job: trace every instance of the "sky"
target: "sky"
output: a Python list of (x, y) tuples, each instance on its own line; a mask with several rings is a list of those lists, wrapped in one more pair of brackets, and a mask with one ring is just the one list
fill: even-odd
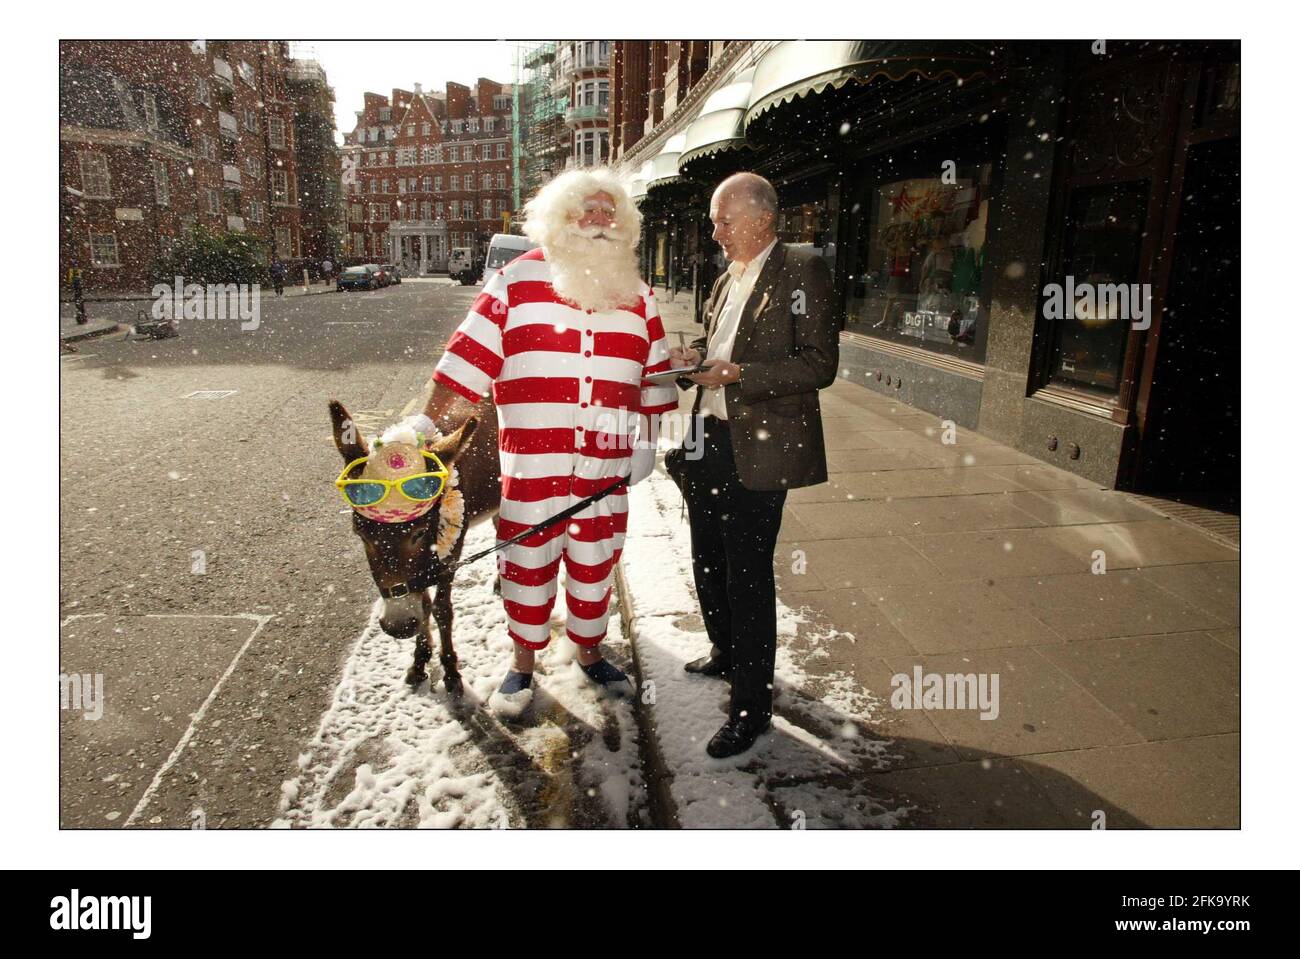
[(338, 143), (342, 143), (342, 135), (354, 128), (356, 111), (362, 109), (365, 91), (389, 95), (394, 87), (410, 90), (417, 81), (428, 91), (444, 89), (446, 81), (450, 80), (472, 86), (480, 75), (503, 83), (514, 82), (513, 56), (515, 44), (504, 41), (293, 41), (294, 56), (313, 57), (320, 62), (335, 93), (335, 115)]

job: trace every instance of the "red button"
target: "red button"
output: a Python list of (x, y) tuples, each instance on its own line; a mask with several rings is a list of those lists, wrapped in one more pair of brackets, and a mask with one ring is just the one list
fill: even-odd
[(588, 403), (584, 402), (580, 403), (581, 408), (586, 408), (588, 407)]
[(589, 329), (585, 331), (585, 332), (587, 336), (592, 336), (593, 334), (592, 330)]
[(584, 351), (584, 356), (589, 358), (592, 354), (590, 350), (586, 351)]
[(586, 376), (583, 381), (588, 383), (592, 382), (592, 378), (590, 376)]
[(584, 430), (583, 426), (580, 425), (576, 427), (576, 430), (580, 432)]

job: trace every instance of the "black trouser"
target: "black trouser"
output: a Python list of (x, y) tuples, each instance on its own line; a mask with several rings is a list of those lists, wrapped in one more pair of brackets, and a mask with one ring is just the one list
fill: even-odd
[(776, 601), (773, 562), (786, 491), (753, 491), (742, 486), (737, 474), (728, 423), (710, 417), (697, 421), (705, 430), (703, 459), (686, 461), (684, 491), (689, 513), (695, 584), (707, 633), (714, 647), (713, 654), (732, 663), (730, 719), (745, 717), (762, 724), (770, 720), (776, 643)]

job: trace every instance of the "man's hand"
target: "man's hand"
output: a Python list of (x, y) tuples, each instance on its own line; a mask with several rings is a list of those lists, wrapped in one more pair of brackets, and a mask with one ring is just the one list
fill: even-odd
[(672, 347), (669, 351), (670, 364), (672, 368), (677, 369), (698, 365), (702, 362), (703, 358), (699, 351), (689, 347)]
[(712, 389), (716, 389), (738, 381), (741, 374), (741, 367), (730, 362), (719, 360), (710, 361), (703, 372), (687, 375), (688, 379), (701, 386)]

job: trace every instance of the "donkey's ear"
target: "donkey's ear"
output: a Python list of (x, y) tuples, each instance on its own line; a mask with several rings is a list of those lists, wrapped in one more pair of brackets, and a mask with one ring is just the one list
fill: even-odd
[(427, 445), (429, 449), (437, 455), (444, 465), (449, 468), (468, 446), (474, 435), (478, 425), (477, 417), (470, 417), (455, 431), (450, 434), (433, 438)]
[(344, 406), (336, 400), (332, 400), (328, 403), (332, 423), (334, 442), (346, 463), (368, 455), (369, 451), (359, 429)]

